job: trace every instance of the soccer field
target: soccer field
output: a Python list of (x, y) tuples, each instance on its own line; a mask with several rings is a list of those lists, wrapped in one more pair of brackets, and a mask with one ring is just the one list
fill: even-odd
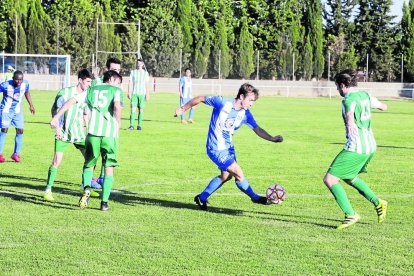
[[(219, 171), (205, 154), (205, 143), (211, 108), (202, 104), (197, 107), (195, 117), (196, 124), (181, 125), (173, 115), (178, 103), (178, 95), (166, 94), (153, 94), (146, 108), (142, 131), (125, 131), (129, 124), (129, 102), (126, 98), (120, 135), (119, 157), (120, 165), (115, 171), (114, 191), (111, 195), (108, 212), (99, 211), (100, 200), (91, 198), (89, 208), (81, 211), (78, 206), (83, 161), (80, 153), (73, 147), (66, 152), (54, 186), (55, 203), (44, 202), (43, 195), (48, 170), (53, 154), (53, 132), (49, 126), (51, 105), (56, 93), (33, 91), (32, 96), (37, 115), (32, 116), (28, 110), (27, 102), (23, 102), (26, 122), (23, 148), (21, 153), (22, 163), (7, 162), (0, 165), (0, 275), (73, 275), (78, 274), (213, 275), (412, 275), (414, 259), (414, 191), (412, 178), (414, 174), (414, 151), (413, 136), (414, 103), (407, 101), (387, 101), (389, 112), (373, 112), (373, 127), (378, 145), (378, 152), (370, 164), (369, 173), (361, 176), (380, 197), (389, 202), (387, 220), (381, 225), (377, 224), (377, 217), (373, 206), (349, 186), (345, 188), (355, 209), (363, 218), (354, 226), (342, 231), (335, 230), (344, 217), (322, 180), (330, 163), (343, 146), (345, 139), (341, 110), (340, 99), (261, 97), (251, 109), (259, 125), (273, 135), (280, 134), (284, 136), (285, 142), (276, 144), (260, 139), (245, 125), (234, 136), (237, 159), (254, 190), (263, 194), (271, 183), (280, 183), (287, 189), (287, 196), (284, 204), (267, 206), (252, 204), (249, 198), (240, 192), (233, 181), (228, 182), (210, 198), (209, 212), (200, 211), (192, 200)], [(9, 160), (14, 144), (14, 130), (10, 129), (5, 145), (4, 156)]]

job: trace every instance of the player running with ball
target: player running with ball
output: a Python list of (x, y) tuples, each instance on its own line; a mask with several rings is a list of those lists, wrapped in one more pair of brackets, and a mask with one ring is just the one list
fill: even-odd
[(357, 72), (353, 70), (345, 70), (335, 75), (335, 83), (340, 94), (343, 98), (342, 103), (342, 115), (345, 125), (347, 141), (342, 151), (336, 156), (323, 180), (326, 185), (330, 190), (341, 209), (345, 214), (345, 219), (337, 229), (344, 229), (356, 223), (361, 218), (353, 209), (348, 199), (346, 192), (339, 182), (341, 179), (356, 189), (362, 195), (375, 206), (378, 217), (378, 223), (382, 223), (385, 219), (387, 207), (387, 202), (380, 199), (358, 175), (359, 173), (366, 172), (368, 164), (376, 152), (376, 143), (371, 126), (371, 109), (376, 108), (383, 111), (387, 110), (387, 105), (379, 101), (368, 93), (357, 88)]
[(226, 182), (235, 177), (235, 183), (240, 190), (250, 197), (254, 203), (264, 204), (268, 204), (267, 198), (256, 194), (244, 176), (242, 169), (237, 162), (235, 151), (232, 139), (234, 131), (240, 128), (243, 124), (247, 124), (257, 135), (263, 139), (273, 142), (283, 142), (283, 137), (279, 135), (273, 137), (263, 129), (259, 127), (249, 109), (258, 98), (259, 95), (258, 90), (248, 83), (246, 83), (241, 86), (235, 99), (227, 99), (220, 96), (200, 96), (196, 97), (184, 105), (176, 109), (175, 116), (180, 116), (187, 110), (197, 105), (202, 102), (213, 107), (206, 147), (208, 156), (218, 167), (221, 174), (213, 178), (201, 194), (195, 196), (194, 201), (202, 210), (207, 210), (207, 199)]

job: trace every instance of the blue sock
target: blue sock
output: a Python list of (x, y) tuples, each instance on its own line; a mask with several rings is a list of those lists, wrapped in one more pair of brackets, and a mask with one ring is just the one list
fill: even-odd
[(0, 154), (2, 154), (3, 153), (3, 149), (7, 133), (1, 132), (0, 133)]
[(223, 182), (222, 184), (221, 180), (219, 176), (215, 176), (217, 177), (213, 178), (204, 190), (200, 195), (200, 199), (203, 201), (207, 201), (208, 197), (218, 189), (222, 186)]
[(22, 146), (23, 140), (23, 134), (16, 134), (15, 139), (15, 141), (14, 154), (18, 154), (20, 151)]
[(189, 119), (193, 119), (192, 118), (194, 114), (194, 108), (190, 108), (189, 117)]
[(256, 194), (251, 187), (247, 180), (246, 179), (240, 182), (238, 181), (235, 181), (236, 184), (238, 188), (252, 199), (253, 201), (257, 201), (260, 197), (260, 195)]

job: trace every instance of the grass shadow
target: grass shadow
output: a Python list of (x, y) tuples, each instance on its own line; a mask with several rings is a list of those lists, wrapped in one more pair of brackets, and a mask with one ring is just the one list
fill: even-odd
[(23, 202), (50, 207), (60, 209), (77, 210), (79, 209), (76, 205), (68, 204), (61, 202), (49, 202), (44, 200), (42, 196), (18, 191), (8, 190), (0, 190), (0, 196), (3, 197), (8, 198), (12, 200)]

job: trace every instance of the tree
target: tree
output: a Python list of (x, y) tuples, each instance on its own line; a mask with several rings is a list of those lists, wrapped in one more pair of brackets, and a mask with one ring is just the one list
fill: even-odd
[(253, 57), (254, 53), (253, 46), (253, 35), (249, 32), (247, 24), (247, 20), (244, 16), (241, 20), (241, 29), (239, 39), (239, 43), (238, 52), (239, 56), (238, 63), (238, 75), (245, 79), (250, 79), (251, 74), (254, 72), (254, 68)]
[(202, 78), (207, 71), (209, 56), (210, 56), (211, 38), (211, 32), (208, 24), (206, 20), (203, 15), (203, 12), (198, 10), (195, 5), (192, 14), (193, 12), (193, 23), (194, 21), (193, 30), (193, 52), (191, 58), (192, 62), (193, 73), (195, 77)]
[(183, 37), (183, 49), (184, 53), (190, 53), (191, 51), (191, 47), (193, 42), (192, 33), (191, 29), (192, 13), (191, 14), (193, 4), (191, 0), (178, 0), (177, 11), (176, 10), (177, 16), (177, 20), (181, 27), (181, 29)]
[(399, 36), (398, 32), (395, 32), (395, 27), (393, 22), (394, 16), (389, 15), (392, 0), (360, 0), (358, 10), (355, 21), (355, 31), (352, 38), (356, 52), (360, 57), (358, 65), (365, 68), (367, 54), (369, 54), (369, 76), (375, 81), (388, 80), (390, 76), (394, 76), (397, 65), (393, 56), (394, 51), (397, 46), (397, 40)]
[(339, 36), (341, 33), (346, 35), (350, 34), (351, 25), (347, 18), (352, 18), (352, 12), (354, 9), (357, 1), (353, 0), (326, 0), (325, 6), (323, 12), (323, 17), (326, 23), (326, 37), (329, 35)]
[(414, 80), (414, 20), (413, 22), (414, 14), (414, 1), (410, 0), (407, 6), (404, 2), (403, 9), (403, 14), (401, 22), (401, 29), (402, 35), (401, 46), (404, 56), (404, 65), (405, 63), (404, 70), (405, 80), (410, 81), (410, 82)]
[(40, 0), (28, 0), (29, 5), (28, 9), (27, 32), (26, 30), (27, 38), (27, 49), (28, 53), (39, 54), (43, 54), (48, 52), (50, 48), (49, 45), (48, 36), (47, 32), (51, 23), (49, 16), (45, 12)]
[(230, 71), (230, 64), (231, 60), (230, 49), (228, 45), (228, 35), (225, 20), (222, 18), (218, 20), (214, 34), (216, 43), (213, 44), (212, 59), (212, 68), (217, 75), (220, 73), (220, 78), (225, 78), (229, 75)]
[(313, 68), (313, 60), (314, 60), (313, 56), (313, 52), (312, 45), (310, 41), (309, 34), (306, 38), (305, 43), (304, 50), (302, 54), (303, 66), (303, 78), (304, 76), (305, 80), (309, 80), (312, 78)]
[(321, 4), (319, 1), (309, 0), (307, 2), (307, 6), (305, 9), (305, 16), (307, 32), (309, 36), (313, 51), (313, 60), (312, 62), (313, 66), (312, 75), (319, 79), (321, 77), (324, 70), (324, 61), (323, 48), (324, 40), (322, 26), (322, 15)]
[(183, 46), (183, 39), (180, 26), (174, 17), (175, 11), (175, 5), (174, 1), (169, 1), (156, 0), (148, 2), (148, 7), (137, 10), (137, 13), (132, 15), (134, 20), (142, 19), (141, 24), (142, 54), (143, 57), (146, 62), (147, 68), (153, 76), (170, 77), (179, 71), (180, 50)]

